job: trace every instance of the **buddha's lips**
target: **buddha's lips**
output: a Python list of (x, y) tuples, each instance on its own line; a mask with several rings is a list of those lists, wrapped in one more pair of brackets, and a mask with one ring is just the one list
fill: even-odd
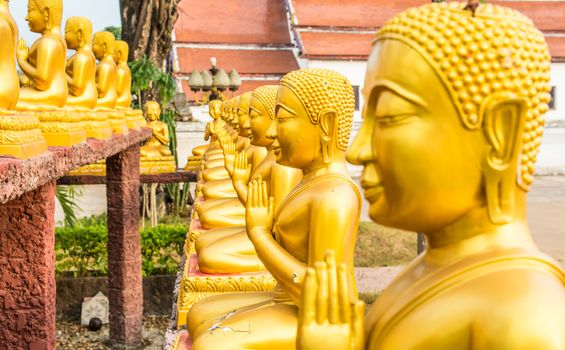
[(364, 195), (367, 200), (372, 203), (376, 201), (380, 196), (385, 188), (381, 185), (371, 186), (367, 186), (362, 184), (362, 186), (364, 190)]
[(279, 155), (281, 151), (281, 148), (279, 147), (273, 147), (272, 150), (275, 155)]

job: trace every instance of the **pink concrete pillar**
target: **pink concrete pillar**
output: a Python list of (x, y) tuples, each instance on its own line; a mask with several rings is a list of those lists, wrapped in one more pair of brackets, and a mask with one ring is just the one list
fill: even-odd
[(55, 180), (41, 187), (5, 204), (0, 204), (0, 349), (27, 349), (34, 350), (55, 349), (56, 337), (56, 312), (55, 303), (56, 299), (54, 245)]
[(110, 340), (116, 343), (130, 345), (140, 345), (142, 338), (142, 319), (143, 309), (141, 244), (139, 230), (139, 213), (140, 201), (139, 197), (140, 169), (139, 160), (140, 156), (138, 144), (106, 160), (107, 183), (108, 219), (108, 254), (109, 272), (108, 289), (110, 308)]

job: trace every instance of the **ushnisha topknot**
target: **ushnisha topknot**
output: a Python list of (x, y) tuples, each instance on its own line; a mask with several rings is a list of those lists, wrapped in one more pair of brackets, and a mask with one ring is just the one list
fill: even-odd
[(276, 97), (278, 89), (278, 85), (266, 85), (258, 88), (253, 91), (252, 96), (253, 98), (258, 100), (264, 106), (268, 113), (269, 118), (274, 121), (275, 115)]
[(465, 127), (474, 130), (481, 127), (485, 106), (489, 99), (497, 96), (522, 97), (528, 101), (528, 109), (521, 152), (518, 183), (523, 190), (528, 190), (533, 181), (534, 165), (538, 154), (544, 127), (544, 114), (548, 111), (551, 56), (542, 33), (537, 29), (531, 20), (513, 9), (489, 4), (480, 4), (474, 12), (464, 9), (467, 3), (460, 2), (435, 3), (409, 9), (393, 18), (378, 31), (375, 43), (387, 39), (402, 41), (420, 53), (433, 68), (445, 85), (457, 109)]
[(341, 74), (331, 70), (326, 69), (304, 68), (286, 74), (281, 80), (280, 85), (285, 86), (292, 90), (300, 99), (308, 113), (309, 118), (313, 124), (318, 124), (320, 120), (320, 113), (328, 109), (332, 109), (338, 114), (338, 139), (336, 143), (338, 149), (345, 151), (348, 147), (354, 113), (355, 103), (354, 92), (352, 86), (347, 78)]

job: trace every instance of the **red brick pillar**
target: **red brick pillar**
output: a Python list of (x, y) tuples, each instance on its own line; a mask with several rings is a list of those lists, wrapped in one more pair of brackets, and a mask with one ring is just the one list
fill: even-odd
[(5, 204), (0, 204), (0, 349), (28, 349), (32, 350), (55, 349), (56, 335), (56, 312), (55, 303), (56, 299), (54, 245), (55, 182), (53, 181), (41, 187)]
[(139, 201), (140, 167), (139, 162), (140, 154), (138, 144), (106, 160), (107, 183), (108, 219), (108, 254), (109, 272), (108, 289), (110, 308), (110, 340), (118, 344), (139, 345), (142, 339), (142, 320), (143, 308), (141, 247), (139, 229)]

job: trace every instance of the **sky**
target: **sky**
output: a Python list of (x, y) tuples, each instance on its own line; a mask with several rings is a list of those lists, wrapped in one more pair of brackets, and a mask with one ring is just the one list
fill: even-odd
[[(118, 0), (64, 0), (64, 14), (62, 30), (64, 30), (64, 23), (68, 17), (79, 16), (89, 17), (93, 24), (93, 32), (102, 31), (105, 27), (112, 26), (120, 27), (121, 25)], [(27, 0), (11, 0), (9, 3), (12, 15), (16, 21), (19, 29), (20, 37), (24, 38), (29, 47), (40, 35), (30, 32), (25, 18), (27, 14)]]

